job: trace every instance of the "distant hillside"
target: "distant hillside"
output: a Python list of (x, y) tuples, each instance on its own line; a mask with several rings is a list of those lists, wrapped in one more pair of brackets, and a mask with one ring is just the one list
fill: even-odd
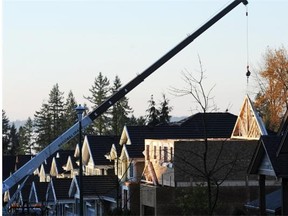
[[(28, 120), (18, 120), (10, 122), (10, 126), (11, 125), (14, 123), (16, 128), (19, 129), (19, 127), (23, 126), (26, 122)], [(173, 122), (177, 122), (185, 118), (187, 118), (187, 116), (182, 116), (178, 117), (176, 116), (172, 116), (170, 121)]]
[(172, 116), (170, 120), (170, 122), (177, 122), (185, 118), (187, 118), (187, 116), (183, 116), (179, 117)]

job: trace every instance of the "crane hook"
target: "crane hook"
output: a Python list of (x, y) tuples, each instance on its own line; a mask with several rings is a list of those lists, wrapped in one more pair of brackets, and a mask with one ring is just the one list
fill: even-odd
[(247, 82), (248, 84), (248, 80), (251, 74), (250, 70), (249, 69), (249, 65), (247, 65), (247, 73), (246, 71)]

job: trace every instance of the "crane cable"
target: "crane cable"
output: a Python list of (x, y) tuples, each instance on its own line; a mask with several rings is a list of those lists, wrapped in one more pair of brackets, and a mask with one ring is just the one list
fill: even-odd
[(248, 5), (246, 5), (246, 50), (247, 54), (246, 52), (247, 62), (247, 70), (246, 74), (247, 80), (247, 85), (248, 87), (249, 78), (251, 74), (250, 70), (249, 69), (249, 32), (248, 25), (249, 27), (248, 23), (249, 25), (248, 20)]

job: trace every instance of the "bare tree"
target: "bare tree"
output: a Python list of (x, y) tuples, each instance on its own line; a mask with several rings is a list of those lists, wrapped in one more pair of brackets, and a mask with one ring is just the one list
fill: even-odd
[(207, 204), (207, 210), (204, 214), (212, 215), (217, 205), (220, 186), (229, 176), (233, 170), (238, 159), (238, 154), (233, 155), (233, 157), (227, 158), (224, 150), (224, 148), (227, 154), (227, 148), (225, 148), (226, 138), (216, 145), (214, 143), (210, 145), (207, 128), (207, 117), (205, 114), (209, 111), (216, 111), (217, 108), (211, 95), (213, 89), (215, 85), (206, 92), (203, 84), (204, 78), (205, 80), (204, 72), (200, 58), (199, 57), (200, 71), (200, 76), (198, 79), (194, 77), (192, 73), (186, 71), (182, 73), (184, 81), (186, 85), (181, 89), (172, 88), (173, 93), (177, 96), (184, 96), (189, 95), (193, 98), (203, 114), (202, 117), (203, 141), (195, 143), (194, 148), (177, 149), (179, 154), (173, 156), (187, 166), (182, 167), (178, 167), (184, 173), (192, 178), (200, 179), (203, 183), (206, 199), (204, 199)]
[(199, 78), (197, 78), (190, 72), (186, 70), (182, 72), (182, 79), (184, 82), (184, 87), (180, 89), (172, 87), (171, 89), (170, 89), (173, 95), (180, 97), (189, 95), (190, 96), (194, 99), (198, 107), (199, 105), (200, 107), (200, 111), (203, 112), (214, 111), (218, 110), (218, 109), (214, 102), (214, 98), (211, 94), (213, 89), (214, 89), (215, 85), (214, 85), (206, 92), (203, 85), (203, 81), (207, 78), (204, 75), (205, 71), (204, 71), (200, 57), (198, 57), (200, 69), (199, 75), (200, 74)]

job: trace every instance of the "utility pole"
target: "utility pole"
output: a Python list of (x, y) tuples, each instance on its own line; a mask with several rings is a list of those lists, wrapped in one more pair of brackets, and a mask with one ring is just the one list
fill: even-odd
[(79, 211), (80, 215), (81, 216), (85, 215), (83, 213), (83, 173), (82, 156), (82, 125), (81, 123), (82, 119), (82, 115), (85, 109), (85, 108), (80, 105), (82, 104), (79, 104), (75, 109), (77, 113), (79, 125), (79, 190), (80, 208), (79, 207), (80, 213)]

